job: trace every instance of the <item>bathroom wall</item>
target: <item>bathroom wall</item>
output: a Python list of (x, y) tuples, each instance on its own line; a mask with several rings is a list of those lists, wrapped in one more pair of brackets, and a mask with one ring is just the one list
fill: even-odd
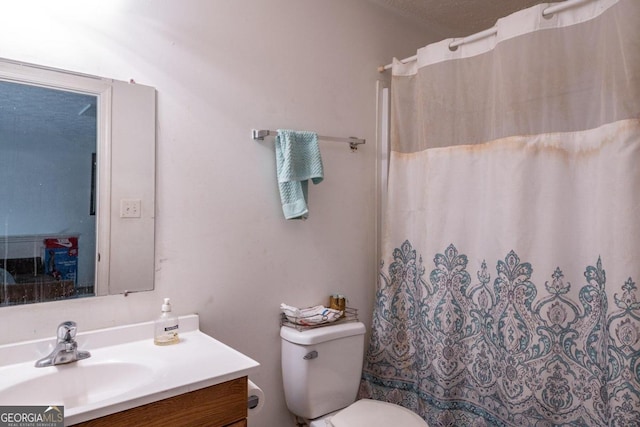
[[(262, 363), (252, 379), (264, 389), (268, 402), (251, 427), (292, 426), (283, 398), (280, 367), (279, 303), (306, 306), (324, 303), (332, 292), (347, 294), (351, 306), (360, 308), (360, 317), (369, 327), (377, 272), (376, 250), (375, 161), (376, 80), (382, 77), (375, 69), (395, 57), (412, 56), (417, 48), (439, 38), (428, 30), (365, 0), (191, 0), (47, 1), (25, 0), (4, 5), (0, 20), (0, 57), (137, 82), (158, 88), (156, 251), (155, 291), (0, 309), (0, 323), (14, 325), (0, 333), (0, 343), (53, 336), (60, 320), (77, 320), (80, 331), (154, 319), (159, 311), (162, 297), (171, 297), (177, 314), (199, 313), (202, 330)], [(257, 142), (250, 139), (251, 128), (280, 128), (311, 129), (325, 135), (366, 137), (368, 143), (353, 154), (345, 143), (321, 142), (326, 180), (310, 189), (310, 218), (306, 221), (283, 220), (276, 183), (273, 139)]]

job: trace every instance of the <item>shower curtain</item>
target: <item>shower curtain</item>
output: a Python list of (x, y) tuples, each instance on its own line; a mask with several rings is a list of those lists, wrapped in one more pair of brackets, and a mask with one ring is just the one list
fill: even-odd
[(640, 426), (640, 292), (636, 283), (640, 276), (640, 0), (594, 0), (546, 17), (543, 4), (498, 20), (496, 35), (450, 50), (448, 40), (419, 49), (416, 62), (404, 64), (394, 61), (391, 89), (391, 146), (386, 214), (376, 303), (359, 396), (397, 403), (418, 412), (431, 426)]

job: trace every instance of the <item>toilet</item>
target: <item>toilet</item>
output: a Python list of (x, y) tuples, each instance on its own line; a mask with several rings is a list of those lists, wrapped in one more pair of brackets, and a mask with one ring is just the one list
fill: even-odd
[(428, 427), (427, 423), (415, 413), (399, 405), (368, 399), (356, 400), (362, 369), (365, 327), (362, 322), (349, 322), (300, 331), (287, 326), (282, 326), (280, 333), (282, 345), (282, 371), (286, 405), (293, 414), (305, 420), (310, 427), (387, 427), (393, 425), (408, 427)]

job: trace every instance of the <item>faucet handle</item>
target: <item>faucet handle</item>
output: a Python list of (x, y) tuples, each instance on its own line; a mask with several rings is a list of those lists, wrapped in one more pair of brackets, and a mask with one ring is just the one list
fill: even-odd
[(70, 321), (65, 321), (58, 326), (57, 333), (57, 337), (59, 342), (70, 342), (74, 340), (77, 330), (77, 326), (76, 322)]

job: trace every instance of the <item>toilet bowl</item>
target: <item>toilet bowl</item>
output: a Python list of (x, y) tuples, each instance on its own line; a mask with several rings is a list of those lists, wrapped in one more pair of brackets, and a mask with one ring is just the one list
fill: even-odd
[(292, 413), (306, 421), (310, 427), (428, 427), (427, 423), (413, 412), (399, 405), (368, 399), (356, 400), (362, 369), (365, 326), (359, 322), (348, 322), (301, 331), (287, 326), (281, 327), (283, 382), (287, 406)]

